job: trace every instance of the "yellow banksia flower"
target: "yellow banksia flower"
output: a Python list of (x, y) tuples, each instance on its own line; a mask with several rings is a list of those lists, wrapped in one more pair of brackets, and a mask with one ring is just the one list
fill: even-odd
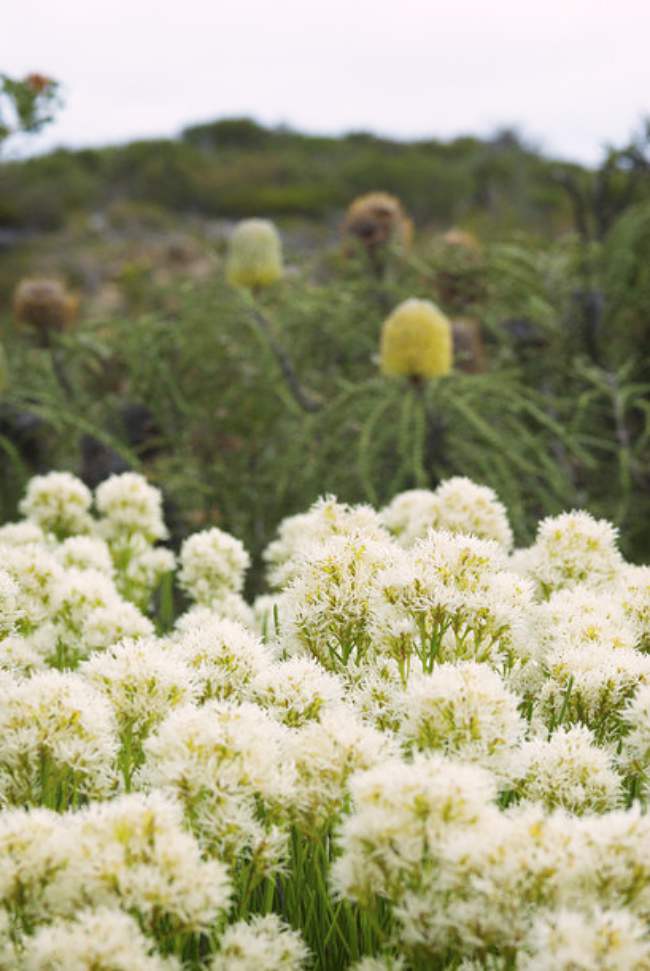
[(444, 314), (430, 301), (412, 298), (401, 303), (386, 320), (382, 329), (380, 351), (381, 370), (384, 374), (392, 376), (408, 376), (426, 379), (447, 374), (452, 368), (453, 348), (451, 326)]
[(226, 266), (227, 281), (234, 286), (249, 288), (265, 287), (280, 279), (283, 275), (282, 252), (280, 237), (275, 227), (271, 222), (260, 219), (247, 219), (238, 224), (231, 238)]

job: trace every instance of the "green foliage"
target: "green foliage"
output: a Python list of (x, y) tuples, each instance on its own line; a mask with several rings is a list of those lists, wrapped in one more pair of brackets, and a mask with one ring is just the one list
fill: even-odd
[(604, 288), (607, 295), (607, 324), (606, 339), (614, 346), (617, 356), (624, 357), (634, 353), (636, 347), (647, 347), (650, 340), (650, 248), (650, 203), (646, 202), (630, 208), (613, 227), (605, 242), (603, 257), (603, 276)]
[(0, 72), (0, 145), (10, 136), (19, 132), (34, 133), (39, 131), (53, 120), (55, 108), (57, 104), (59, 87), (58, 82), (41, 74), (33, 73), (22, 79), (13, 78)]
[(550, 181), (551, 164), (524, 145), (511, 141), (462, 138), (447, 144), (431, 141), (404, 143), (356, 133), (342, 138), (305, 135), (282, 128), (269, 129), (247, 118), (222, 119), (187, 129), (179, 140), (140, 141), (114, 148), (59, 153), (3, 167), (5, 190), (0, 210), (2, 221), (13, 226), (55, 228), (74, 210), (102, 210), (117, 198), (153, 204), (174, 212), (199, 212), (215, 216), (302, 216), (314, 219), (340, 210), (354, 195), (380, 188), (397, 194), (418, 221), (446, 223), (471, 217), (478, 222), (487, 215), (494, 225), (512, 225), (517, 217), (532, 229), (548, 230), (567, 221), (570, 212), (562, 189)]
[[(129, 300), (130, 314), (83, 320), (76, 331), (59, 336), (52, 352), (28, 346), (25, 337), (8, 328), (5, 336), (12, 382), (3, 408), (38, 416), (46, 444), (45, 465), (79, 470), (81, 436), (90, 434), (163, 488), (171, 506), (176, 540), (194, 528), (216, 524), (240, 537), (255, 555), (268, 543), (279, 520), (329, 491), (346, 501), (386, 502), (400, 489), (435, 486), (442, 479), (460, 473), (493, 487), (508, 505), (519, 542), (528, 542), (538, 518), (578, 505), (587, 505), (622, 525), (625, 553), (643, 556), (650, 538), (635, 519), (634, 489), (642, 483), (648, 448), (648, 416), (645, 386), (632, 366), (615, 375), (579, 356), (569, 297), (575, 268), (571, 246), (535, 245), (525, 239), (488, 246), (482, 258), (487, 285), (471, 306), (483, 320), (490, 369), (475, 375), (456, 370), (450, 376), (424, 383), (381, 377), (377, 363), (379, 333), (385, 315), (406, 296), (434, 297), (440, 257), (425, 244), (413, 262), (391, 264), (383, 281), (371, 276), (364, 262), (330, 263), (303, 257), (302, 268), (254, 299), (227, 286), (219, 272), (203, 283), (180, 277), (164, 285), (156, 284), (146, 264), (126, 263), (119, 281)], [(33, 469), (7, 433), (2, 444), (10, 472), (3, 496), (2, 518), (12, 517), (18, 492)], [(137, 441), (124, 408), (145, 405), (150, 414), (146, 442)], [(530, 331), (522, 342), (509, 323), (522, 320)], [(251, 585), (258, 586), (259, 571), (253, 570)]]
[[(36, 224), (68, 224), (49, 244), (46, 237), (9, 252), (0, 265), (0, 291), (8, 294), (21, 275), (43, 272), (62, 276), (79, 289), (113, 289), (109, 303), (91, 301), (75, 330), (58, 336), (50, 349), (37, 348), (6, 319), (0, 338), (6, 349), (10, 382), (0, 407), (0, 443), (4, 468), (0, 516), (10, 519), (27, 476), (50, 466), (88, 471), (81, 440), (91, 435), (108, 470), (127, 463), (143, 471), (166, 491), (176, 540), (197, 527), (217, 524), (239, 536), (257, 554), (282, 519), (329, 491), (348, 501), (386, 502), (399, 489), (431, 486), (456, 473), (493, 486), (512, 512), (518, 542), (527, 542), (539, 517), (582, 504), (619, 523), (626, 556), (646, 558), (649, 542), (640, 496), (648, 490), (648, 356), (637, 351), (647, 340), (649, 214), (647, 201), (626, 209), (601, 242), (580, 230), (555, 237), (550, 231), (569, 222), (569, 199), (543, 159), (513, 137), (402, 144), (358, 132), (340, 139), (314, 137), (234, 119), (189, 129), (179, 141), (138, 142), (120, 148), (65, 152), (4, 166), (3, 217), (22, 226), (29, 202)], [(383, 378), (378, 373), (379, 336), (383, 320), (408, 297), (435, 301), (449, 317), (470, 318), (479, 344), (476, 358), (458, 355), (453, 375), (426, 384)], [(379, 278), (362, 251), (343, 257), (328, 224), (304, 221), (342, 207), (353, 195), (377, 186), (398, 192), (419, 219), (462, 219), (470, 234), (454, 243), (419, 230), (412, 253), (388, 253)], [(288, 268), (285, 278), (253, 299), (227, 286), (223, 278), (224, 225), (206, 222), (205, 216), (263, 215), (292, 213), (282, 224)], [(191, 254), (174, 265), (163, 254), (182, 224)], [(490, 231), (476, 240), (470, 237), (489, 215)], [(593, 176), (574, 167), (571, 173), (588, 187)], [(85, 214), (95, 208), (106, 213), (96, 226)], [(634, 200), (643, 197), (645, 183), (634, 180)], [(203, 215), (179, 218), (178, 211), (195, 209)], [(625, 169), (619, 158), (615, 167), (617, 186)], [(144, 433), (132, 416), (146, 413)], [(507, 228), (520, 216), (516, 233)]]

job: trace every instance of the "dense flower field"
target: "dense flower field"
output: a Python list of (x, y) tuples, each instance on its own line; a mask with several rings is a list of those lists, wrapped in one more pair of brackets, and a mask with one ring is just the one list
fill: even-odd
[(650, 742), (650, 569), (625, 563), (612, 525), (581, 511), (542, 520), (532, 547), (514, 550), (507, 513), (492, 491), (461, 478), (399, 494), (382, 511), (323, 498), (307, 512), (284, 520), (265, 554), (268, 592), (249, 605), (242, 594), (249, 557), (240, 541), (214, 527), (186, 539), (177, 558), (160, 543), (167, 537), (159, 492), (135, 473), (112, 476), (92, 493), (69, 473), (32, 478), (21, 506), (24, 520), (0, 527), (0, 968), (36, 971), (158, 971), (162, 969), (382, 971), (509, 969), (527, 971), (639, 971), (650, 968), (650, 818), (645, 813)]

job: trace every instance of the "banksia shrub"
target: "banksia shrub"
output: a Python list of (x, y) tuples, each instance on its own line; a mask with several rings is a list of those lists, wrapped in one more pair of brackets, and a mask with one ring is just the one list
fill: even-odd
[(67, 292), (63, 284), (57, 280), (42, 278), (27, 278), (20, 281), (14, 293), (13, 306), (16, 321), (32, 327), (45, 339), (51, 331), (63, 331), (74, 319), (77, 308), (77, 300)]
[(226, 275), (229, 283), (237, 287), (254, 288), (268, 286), (282, 277), (283, 273), (281, 240), (275, 227), (271, 222), (259, 219), (247, 219), (238, 224), (231, 238), (226, 267)]
[(447, 374), (452, 366), (452, 335), (449, 321), (432, 302), (413, 298), (401, 303), (386, 320), (382, 328), (380, 350), (381, 369), (384, 374), (392, 376), (406, 376), (426, 379)]
[(372, 192), (356, 198), (348, 208), (343, 226), (343, 233), (346, 240), (357, 239), (371, 256), (389, 243), (395, 243), (407, 250), (410, 245), (413, 229), (412, 222), (406, 214), (399, 199), (389, 194), (381, 192)]

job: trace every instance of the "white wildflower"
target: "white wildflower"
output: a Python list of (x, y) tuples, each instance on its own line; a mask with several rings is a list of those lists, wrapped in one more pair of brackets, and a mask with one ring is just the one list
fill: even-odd
[[(255, 705), (211, 701), (199, 708), (190, 705), (174, 710), (145, 743), (145, 761), (141, 774), (142, 783), (163, 790), (181, 801), (197, 835), (206, 849), (231, 862), (240, 854), (251, 853), (264, 871), (277, 866), (285, 849), (285, 837), (275, 831), (273, 819), (282, 817), (291, 796), (294, 774), (286, 755), (286, 729)], [(264, 814), (259, 811), (263, 805), (267, 808)]]
[(308, 721), (317, 720), (326, 712), (336, 709), (342, 703), (343, 686), (336, 676), (327, 672), (316, 662), (309, 658), (295, 658), (267, 665), (254, 676), (249, 689), (250, 698), (285, 724), (292, 727), (299, 727)]
[(418, 541), (410, 551), (404, 552), (374, 578), (369, 595), (369, 631), (374, 647), (391, 656), (406, 672), (416, 657), (427, 671), (434, 662), (466, 659), (501, 662), (509, 655), (525, 655), (528, 615), (533, 595), (526, 581), (503, 569), (506, 560), (503, 552), (495, 542), (443, 532), (430, 532), (426, 540)]
[(622, 719), (626, 729), (626, 733), (622, 741), (622, 749), (618, 758), (619, 763), (626, 771), (647, 774), (650, 766), (650, 684), (642, 684), (622, 711)]
[(144, 609), (148, 607), (152, 595), (166, 574), (171, 573), (175, 567), (175, 557), (172, 551), (160, 546), (154, 546), (140, 533), (134, 533), (118, 545), (113, 547), (113, 555), (118, 568), (116, 583), (119, 592), (127, 599), (139, 605)]
[(437, 749), (465, 761), (477, 763), (497, 772), (505, 770), (512, 752), (522, 739), (526, 724), (518, 712), (519, 699), (506, 687), (501, 677), (486, 665), (472, 662), (464, 662), (456, 665), (447, 663), (435, 666), (431, 674), (412, 678), (408, 684), (402, 699), (403, 708), (402, 735), (422, 750)]
[(389, 544), (341, 535), (328, 540), (323, 546), (313, 547), (305, 554), (301, 572), (286, 590), (281, 635), (284, 645), (292, 651), (310, 654), (326, 667), (337, 668), (346, 664), (352, 656), (358, 661), (367, 651), (370, 645), (368, 623), (370, 618), (369, 589), (374, 578), (394, 552)]
[(155, 792), (148, 795), (130, 794), (111, 801), (92, 804), (81, 812), (74, 821), (78, 845), (72, 864), (84, 896), (99, 904), (118, 906), (138, 916), (142, 924), (151, 932), (164, 929), (176, 932), (207, 932), (229, 907), (231, 889), (226, 867), (216, 860), (203, 860), (195, 838), (185, 830), (181, 807), (161, 793)]
[(0, 669), (9, 672), (17, 677), (30, 675), (48, 668), (48, 658), (55, 655), (57, 643), (57, 630), (51, 625), (43, 625), (27, 635), (15, 634), (4, 637), (0, 642)]
[(183, 632), (192, 628), (216, 621), (227, 620), (235, 622), (243, 626), (253, 633), (257, 630), (252, 609), (240, 594), (230, 591), (224, 591), (219, 597), (208, 605), (195, 603), (177, 619), (175, 626), (176, 631)]
[(403, 686), (397, 666), (390, 658), (380, 657), (371, 658), (361, 666), (346, 669), (344, 673), (348, 699), (356, 711), (367, 721), (383, 731), (398, 732), (404, 715), (403, 694)]
[(221, 937), (219, 952), (209, 964), (209, 971), (258, 971), (262, 968), (266, 971), (300, 971), (305, 968), (309, 953), (299, 933), (288, 926), (275, 914), (255, 915), (248, 921), (239, 921), (229, 926)]
[(18, 586), (9, 574), (4, 570), (0, 568), (0, 639), (11, 633), (14, 629), (21, 614), (19, 603), (20, 593)]
[(536, 582), (540, 594), (545, 597), (555, 590), (586, 584), (592, 587), (601, 588), (616, 580), (623, 566), (623, 560), (617, 546), (617, 531), (613, 525), (605, 520), (596, 520), (586, 511), (574, 511), (545, 519), (539, 525), (535, 542), (521, 562), (527, 573)]
[(410, 885), (400, 884), (404, 891), (397, 912), (401, 927), (401, 937), (412, 946), (435, 954), (448, 950), (470, 956), (490, 950), (501, 953), (520, 948), (528, 936), (531, 912), (540, 907), (555, 907), (577, 893), (577, 878), (585, 857), (573, 817), (559, 811), (550, 815), (540, 806), (526, 806), (505, 812), (487, 806), (484, 810), (479, 823), (467, 831), (450, 829), (443, 835), (438, 866), (422, 870)]
[(57, 797), (58, 787), (63, 784), (69, 795), (100, 796), (109, 794), (116, 786), (115, 762), (117, 751), (116, 727), (110, 707), (101, 695), (77, 675), (51, 671), (38, 674), (24, 681), (17, 682), (5, 692), (0, 714), (0, 802), (13, 805), (36, 804)]
[(606, 645), (594, 644), (587, 648), (560, 641), (548, 654), (544, 662), (545, 679), (539, 689), (535, 701), (537, 713), (550, 725), (555, 725), (560, 717), (566, 724), (581, 722), (598, 731), (600, 738), (618, 730), (618, 720), (624, 706), (639, 685), (650, 683), (650, 658), (633, 649), (623, 648), (611, 648)]
[(73, 568), (83, 571), (91, 570), (103, 574), (109, 578), (113, 577), (113, 564), (108, 546), (105, 541), (98, 537), (90, 536), (72, 536), (65, 540), (55, 551), (55, 555), (64, 568)]
[(552, 593), (547, 601), (536, 606), (531, 615), (539, 648), (538, 654), (541, 658), (560, 641), (589, 650), (595, 645), (613, 648), (634, 648), (638, 640), (638, 633), (633, 623), (626, 617), (624, 609), (617, 597), (604, 599), (601, 593), (586, 585), (579, 585)]
[(513, 537), (505, 508), (491, 488), (479, 485), (464, 477), (454, 477), (440, 483), (435, 492), (438, 506), (436, 529), (442, 529), (454, 533), (472, 534), (482, 539), (493, 540), (506, 550), (512, 548)]
[(60, 538), (78, 533), (88, 532), (93, 525), (89, 512), (93, 496), (81, 480), (67, 472), (51, 472), (45, 475), (33, 477), (29, 481), (26, 493), (19, 506), (21, 513), (47, 533), (51, 533)]
[(136, 921), (124, 912), (107, 908), (82, 911), (71, 920), (60, 920), (50, 925), (38, 929), (34, 935), (27, 939), (22, 967), (27, 971), (107, 971), (180, 971), (180, 964), (175, 958), (163, 957), (155, 952), (153, 942), (143, 935)]
[(299, 823), (304, 829), (312, 831), (330, 821), (339, 814), (348, 794), (348, 782), (353, 773), (370, 769), (394, 758), (398, 750), (394, 741), (388, 736), (363, 722), (350, 710), (342, 708), (324, 714), (318, 722), (311, 720), (289, 738), (290, 750), (296, 765), (297, 777), (292, 793), (294, 807)]
[(496, 796), (496, 786), (490, 774), (478, 767), (465, 765), (430, 754), (416, 757), (412, 763), (391, 759), (367, 771), (356, 774), (350, 781), (353, 809), (342, 825), (340, 840), (342, 854), (334, 865), (334, 884), (339, 891), (362, 903), (369, 901), (377, 894), (399, 898), (403, 884), (420, 880), (427, 860), (433, 862), (438, 858), (450, 833), (460, 829), (466, 841), (468, 832), (474, 833)]
[(70, 878), (70, 865), (77, 848), (76, 834), (71, 824), (72, 814), (61, 814), (42, 808), (6, 810), (0, 811), (0, 853), (2, 860), (0, 871), (0, 900), (3, 911), (12, 915), (16, 927), (30, 928), (39, 922), (50, 920), (55, 916), (74, 912), (79, 903), (79, 887), (74, 875)]
[(618, 908), (623, 900), (627, 908), (646, 923), (650, 920), (650, 862), (646, 851), (650, 837), (650, 817), (636, 805), (628, 811), (619, 810), (600, 815), (587, 815), (579, 821), (579, 852), (576, 862), (577, 873), (574, 877), (579, 903), (590, 898), (602, 906)]
[(80, 657), (87, 656), (91, 651), (106, 647), (124, 637), (138, 638), (153, 633), (152, 624), (137, 608), (120, 597), (111, 579), (95, 570), (84, 570), (68, 569), (58, 585), (54, 602), (55, 619), (60, 629), (59, 641), (65, 648), (65, 655), (70, 664)]
[(7, 523), (0, 527), (0, 547), (5, 546), (31, 546), (35, 545), (48, 546), (48, 539), (40, 526), (29, 520)]
[(396, 496), (381, 514), (382, 521), (406, 548), (412, 546), (416, 540), (425, 538), (431, 529), (477, 536), (481, 539), (494, 540), (507, 551), (511, 548), (513, 539), (505, 508), (491, 488), (478, 485), (465, 477), (454, 477), (440, 483), (435, 492), (422, 489), (409, 490)]
[(383, 542), (389, 540), (389, 535), (382, 525), (380, 517), (370, 506), (362, 504), (353, 506), (339, 502), (331, 495), (316, 501), (308, 512), (285, 518), (279, 526), (277, 539), (271, 542), (263, 554), (267, 565), (269, 584), (275, 588), (283, 588), (300, 575), (305, 557), (314, 548), (323, 545), (336, 536), (372, 542)]
[(210, 605), (213, 601), (218, 601), (223, 594), (229, 592), (239, 593), (243, 587), (245, 571), (250, 564), (250, 558), (242, 543), (234, 537), (214, 527), (197, 533), (185, 540), (181, 549), (179, 583), (189, 596), (198, 603)]
[(200, 700), (236, 698), (244, 699), (251, 681), (265, 670), (271, 662), (270, 654), (255, 636), (238, 623), (220, 618), (204, 608), (198, 608), (202, 613), (193, 625), (186, 624), (174, 637), (173, 651), (191, 670), (198, 687)]
[(622, 799), (621, 778), (614, 769), (612, 759), (604, 749), (597, 747), (592, 733), (584, 725), (567, 729), (560, 727), (548, 739), (536, 738), (524, 743), (514, 757), (511, 766), (515, 781), (515, 789), (524, 799), (541, 802), (549, 808), (562, 807), (575, 814), (590, 812), (605, 812), (619, 805)]
[(162, 496), (159, 490), (149, 484), (140, 474), (127, 472), (111, 476), (98, 486), (95, 496), (97, 509), (101, 517), (98, 527), (100, 534), (111, 544), (127, 541), (134, 534), (140, 534), (149, 542), (165, 538), (167, 534), (162, 515)]
[(121, 640), (148, 637), (154, 635), (154, 628), (152, 622), (139, 611), (136, 606), (116, 597), (113, 602), (93, 609), (85, 616), (82, 630), (81, 641), (87, 648), (87, 653), (105, 648)]
[(637, 632), (639, 641), (638, 645), (642, 650), (650, 651), (650, 566), (638, 566), (627, 564), (619, 574), (619, 584), (617, 593), (621, 606), (627, 617)]
[(2, 567), (15, 583), (19, 590), (18, 605), (21, 615), (21, 627), (31, 628), (41, 623), (50, 616), (54, 608), (54, 601), (57, 590), (63, 576), (63, 571), (54, 555), (40, 545), (25, 545), (0, 548)]
[(141, 739), (175, 708), (192, 701), (199, 691), (189, 666), (153, 638), (142, 638), (138, 640), (124, 640), (104, 651), (93, 656), (81, 665), (78, 673), (100, 691), (110, 704), (116, 716), (120, 731)]
[(396, 538), (405, 549), (412, 546), (416, 539), (425, 537), (431, 528), (437, 528), (438, 501), (434, 492), (426, 489), (411, 489), (398, 494), (393, 498), (389, 504), (380, 511), (381, 522)]
[(624, 910), (605, 910), (600, 908), (588, 913), (577, 911), (561, 910), (542, 915), (536, 919), (528, 941), (530, 955), (522, 958), (521, 965), (522, 971), (646, 971), (650, 966), (650, 939), (646, 926), (635, 916)]

